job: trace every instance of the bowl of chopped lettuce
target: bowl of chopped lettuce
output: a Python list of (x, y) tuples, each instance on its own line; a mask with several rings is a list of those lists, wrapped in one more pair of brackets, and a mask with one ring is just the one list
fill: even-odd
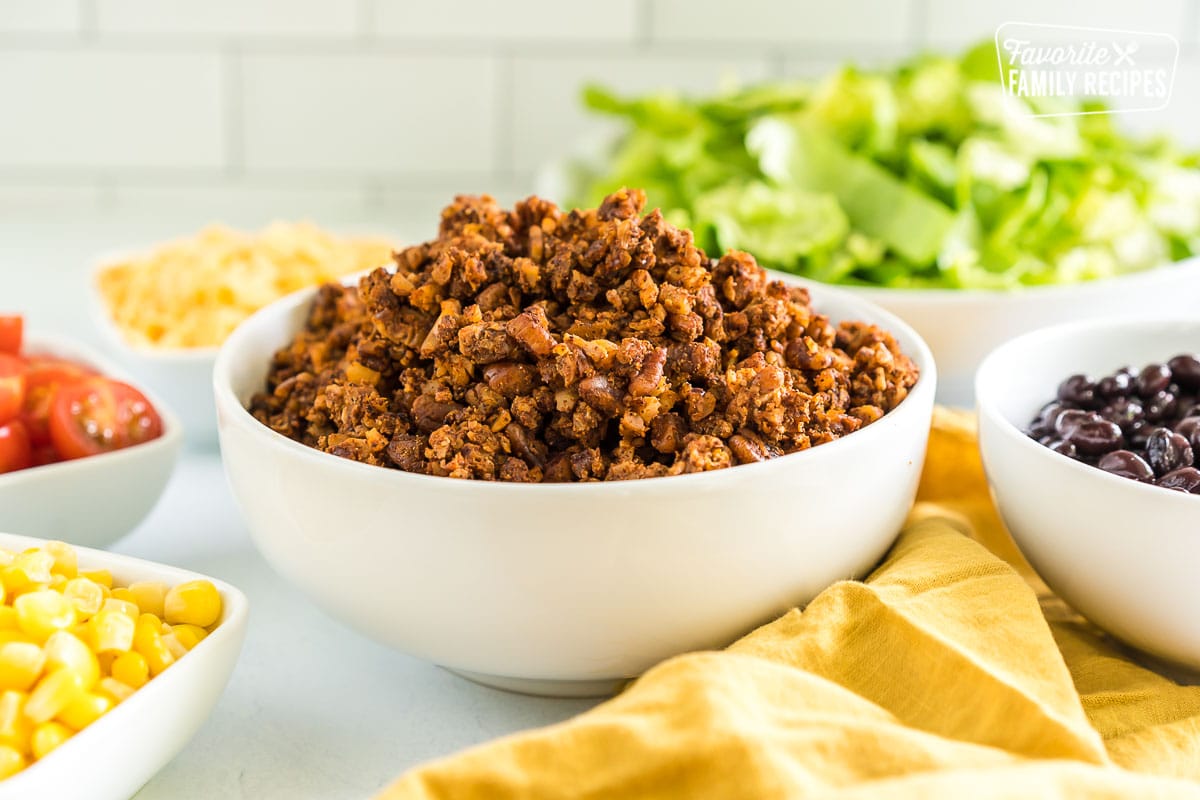
[(678, 226), (691, 228), (707, 253), (744, 249), (769, 268), (848, 287), (908, 320), (930, 343), (945, 379), (938, 399), (963, 405), (972, 402), (971, 375), (986, 353), (1006, 338), (1051, 322), (1137, 311), (1150, 314), (1188, 312), (1200, 303), (1200, 265), (1188, 261), (1200, 251), (1200, 158), (1162, 137), (1144, 139), (1125, 134), (1112, 114), (1099, 102), (1056, 99), (1028, 101), (1007, 95), (999, 82), (995, 48), (988, 42), (957, 58), (925, 54), (889, 70), (865, 71), (848, 66), (818, 81), (787, 80), (695, 99), (665, 92), (627, 99), (591, 85), (583, 96), (591, 110), (619, 119), (619, 132), (542, 173), (540, 191), (586, 207), (620, 186), (637, 186)]

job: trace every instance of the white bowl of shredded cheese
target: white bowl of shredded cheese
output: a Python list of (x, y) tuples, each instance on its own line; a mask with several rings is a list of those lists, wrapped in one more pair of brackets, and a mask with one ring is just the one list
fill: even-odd
[(390, 259), (393, 243), (381, 237), (339, 237), (308, 223), (275, 222), (257, 233), (245, 233), (215, 224), (191, 236), (130, 253), (100, 258), (92, 277), (93, 312), (98, 325), (125, 368), (141, 382), (155, 389), (177, 412), (192, 443), (212, 444), (216, 438), (216, 415), (211, 386), (213, 365), (220, 345), (235, 328), (255, 311), (297, 290), (379, 266)]

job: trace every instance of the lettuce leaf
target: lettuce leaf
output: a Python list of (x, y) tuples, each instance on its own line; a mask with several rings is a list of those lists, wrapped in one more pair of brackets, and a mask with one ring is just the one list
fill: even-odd
[[(958, 58), (924, 54), (887, 71), (844, 67), (817, 81), (779, 80), (697, 99), (666, 91), (626, 98), (592, 85), (583, 94), (589, 109), (620, 120), (624, 131), (599, 162), (568, 169), (565, 201), (591, 206), (620, 186), (640, 186), (668, 218), (694, 228), (700, 245), (715, 255), (730, 248), (751, 251), (764, 265), (832, 282), (903, 287), (1014, 289), (1021, 286), (1085, 281), (1146, 268), (1200, 253), (1200, 155), (1182, 152), (1164, 137), (1140, 141), (1122, 133), (1111, 116), (1033, 117), (1024, 103), (1005, 94), (999, 85), (993, 44), (986, 41)], [(1096, 101), (1086, 101), (1077, 110), (1103, 109)]]

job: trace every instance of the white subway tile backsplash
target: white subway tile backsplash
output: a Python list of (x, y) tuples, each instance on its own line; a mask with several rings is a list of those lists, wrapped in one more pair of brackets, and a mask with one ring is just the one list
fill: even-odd
[(47, 184), (28, 181), (10, 181), (0, 181), (0, 219), (7, 221), (52, 218), (76, 217), (94, 214), (101, 206), (102, 193), (98, 185), (85, 183), (63, 185)]
[(507, 204), (534, 188), (537, 169), (616, 124), (582, 109), (581, 85), (596, 81), (628, 94), (666, 88), (709, 94), (731, 77), (745, 83), (778, 76), (820, 76), (848, 61), (867, 67), (889, 65), (925, 48), (955, 51), (993, 35), (1000, 22), (1019, 21), (1167, 32), (1184, 44), (1172, 102), (1165, 111), (1123, 116), (1117, 124), (1142, 132), (1166, 132), (1194, 146), (1200, 144), (1200, 118), (1193, 99), (1200, 88), (1200, 5), (1189, 0), (1090, 0), (843, 0), (836, 2), (773, 0), (610, 0), (604, 4), (522, 0), (445, 0), (0, 0), (0, 214), (92, 213), (98, 208), (135, 216), (170, 215), (197, 221), (222, 217), (239, 224), (258, 224), (276, 216), (310, 216), (324, 222), (382, 220), (420, 239), (433, 234), (438, 210), (458, 192), (493, 192)]
[(551, 58), (517, 57), (513, 71), (513, 153), (508, 168), (517, 172), (534, 171), (549, 160), (568, 154), (580, 138), (592, 136), (611, 127), (607, 120), (585, 109), (581, 99), (582, 87), (588, 83), (597, 83), (627, 93), (666, 89), (695, 93), (710, 93), (727, 84), (734, 85), (761, 80), (771, 72), (766, 59), (709, 57), (700, 55), (676, 57), (632, 55), (602, 58)]
[(652, 3), (651, 35), (654, 40), (668, 42), (686, 41), (706, 43), (738, 42), (751, 44), (766, 43), (884, 43), (905, 41), (909, 38), (912, 0), (840, 0), (836, 2), (781, 2), (774, 0), (645, 0)]
[(1019, 22), (1123, 29), (1150, 32), (1162, 32), (1179, 36), (1184, 25), (1188, 0), (1156, 0), (1152, 2), (1131, 2), (1127, 0), (1090, 0), (1086, 3), (1070, 2), (1063, 0), (1008, 0), (1004, 2), (970, 3), (959, 0), (926, 0), (924, 38), (929, 44), (958, 46), (993, 38), (999, 25), (1005, 22)]
[(0, 33), (19, 33), (76, 32), (81, 26), (81, 0), (3, 0), (0, 4)]
[(447, 39), (496, 42), (520, 40), (551, 43), (582, 41), (631, 41), (635, 35), (639, 0), (609, 0), (603, 3), (565, 3), (560, 0), (510, 0), (502, 3), (491, 0), (449, 0), (445, 2), (414, 2), (410, 0), (374, 0), (374, 30), (382, 36), (410, 39)]
[(377, 55), (315, 55), (307, 56), (249, 55), (242, 60), (242, 119), (244, 123), (244, 160), (247, 171), (344, 172), (371, 175), (401, 172), (445, 172), (484, 171), (493, 168), (493, 139), (496, 134), (494, 65), (485, 57), (450, 58)]
[(357, 32), (359, 3), (349, 0), (187, 0), (94, 0), (96, 4), (96, 23), (100, 33), (280, 36), (349, 36)]
[(123, 168), (218, 168), (225, 162), (222, 136), (223, 116), (219, 58), (215, 55), (158, 52), (136, 54), (94, 51), (9, 51), (0, 51), (0, 103), (4, 116), (0, 129), (0, 167), (90, 171)]
[(200, 224), (206, 221), (217, 221), (239, 227), (258, 227), (277, 219), (308, 219), (329, 224), (363, 219), (371, 210), (370, 193), (356, 181), (313, 184), (290, 181), (269, 182), (240, 180), (224, 182), (201, 182), (175, 181), (169, 185), (141, 182), (118, 182), (108, 192), (109, 205), (119, 213), (193, 218)]

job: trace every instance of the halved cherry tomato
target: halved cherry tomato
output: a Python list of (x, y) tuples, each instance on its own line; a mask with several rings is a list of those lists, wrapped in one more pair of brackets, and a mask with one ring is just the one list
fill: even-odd
[(21, 347), (23, 332), (23, 317), (16, 315), (0, 315), (0, 353), (7, 353), (13, 355), (19, 354)]
[(16, 417), (21, 410), (25, 399), (27, 389), (26, 366), (24, 362), (14, 355), (0, 353), (0, 424), (5, 423)]
[(49, 427), (51, 410), (56, 392), (59, 386), (74, 383), (95, 374), (92, 370), (79, 364), (46, 357), (32, 357), (25, 368), (26, 376), (25, 402), (20, 416), (29, 432), (31, 440), (35, 446), (50, 444), (51, 439)]
[(55, 393), (50, 415), (50, 436), (56, 450), (65, 459), (85, 457), (134, 445), (156, 438), (163, 432), (161, 418), (145, 396), (135, 388), (121, 382), (99, 377), (90, 377), (83, 380), (60, 385)]
[(40, 445), (32, 445), (31, 441), (32, 452), (31, 455), (32, 466), (43, 466), (49, 464), (57, 463), (63, 460), (51, 444)]
[(24, 469), (33, 465), (31, 446), (28, 434), (23, 424), (16, 419), (4, 425), (0, 425), (0, 473), (4, 473)]

